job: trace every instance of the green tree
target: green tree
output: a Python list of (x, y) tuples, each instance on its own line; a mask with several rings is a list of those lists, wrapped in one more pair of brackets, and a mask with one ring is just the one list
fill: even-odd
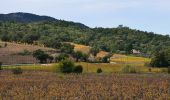
[(65, 73), (72, 73), (74, 68), (75, 67), (74, 62), (73, 62), (69, 60), (65, 60), (61, 62), (60, 61), (59, 66), (60, 72)]
[(96, 56), (99, 51), (99, 48), (95, 47), (93, 47), (90, 49), (90, 53), (95, 56)]
[(70, 44), (66, 43), (62, 44), (62, 45), (60, 49), (62, 53), (71, 54), (74, 52), (74, 46)]
[(80, 51), (76, 51), (75, 53), (74, 51), (73, 57), (76, 58), (76, 62), (78, 62), (78, 61), (83, 59), (84, 56), (82, 52)]
[(109, 58), (110, 57), (106, 56), (102, 58), (101, 59), (102, 63), (109, 63)]
[(65, 60), (69, 58), (69, 55), (65, 54), (64, 55), (63, 53), (55, 57), (55, 61), (58, 62)]
[(152, 59), (151, 58), (151, 63), (150, 63), (152, 67), (168, 67), (169, 65), (169, 64), (168, 60), (166, 56), (166, 52), (165, 51), (161, 51), (161, 52), (156, 53)]
[(47, 59), (49, 58), (49, 55), (40, 49), (37, 50), (33, 52), (33, 57), (35, 57), (38, 61), (39, 59), (40, 63), (47, 63)]

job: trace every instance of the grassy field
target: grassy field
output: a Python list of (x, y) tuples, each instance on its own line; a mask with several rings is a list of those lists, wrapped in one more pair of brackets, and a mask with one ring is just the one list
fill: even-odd
[(20, 75), (15, 75), (13, 74), (9, 71), (1, 71), (0, 76), (0, 99), (5, 100), (62, 100), (97, 100), (151, 100), (168, 100), (170, 99), (169, 90), (169, 86), (170, 76), (165, 74), (129, 74), (82, 74), (78, 75), (76, 74), (72, 74), (62, 75), (49, 72), (35, 71), (24, 71), (24, 73)]
[[(83, 67), (83, 73), (96, 73), (97, 69), (100, 68), (103, 70), (103, 73), (123, 73), (122, 70), (126, 65), (122, 64), (118, 64), (102, 63), (92, 63), (78, 62), (80, 63), (76, 63), (76, 65), (82, 65)], [(57, 71), (58, 67), (58, 63), (54, 64), (46, 65), (37, 65), (39, 64), (34, 65), (20, 66), (4, 66), (3, 69), (9, 70), (17, 67), (21, 67), (24, 70), (29, 70), (42, 71), (53, 72)], [(139, 72), (140, 73), (167, 73), (167, 69), (165, 68), (150, 68), (151, 70), (151, 72), (150, 72), (148, 67), (143, 66), (139, 66), (138, 63), (135, 67), (133, 63), (133, 67), (137, 69)]]
[(123, 64), (128, 64), (132, 65), (135, 64), (133, 65), (143, 66), (147, 63), (150, 63), (151, 59), (150, 58), (140, 57), (130, 56), (124, 55), (116, 54), (112, 56), (110, 60), (112, 63)]

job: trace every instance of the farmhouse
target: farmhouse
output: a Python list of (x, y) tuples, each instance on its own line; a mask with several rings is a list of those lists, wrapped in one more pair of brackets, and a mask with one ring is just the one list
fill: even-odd
[(132, 49), (132, 53), (135, 54), (140, 54), (142, 53), (138, 50), (134, 49)]

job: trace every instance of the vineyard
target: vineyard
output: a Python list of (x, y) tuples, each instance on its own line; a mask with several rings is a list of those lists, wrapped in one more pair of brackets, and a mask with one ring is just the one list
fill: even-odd
[(137, 100), (140, 99), (149, 100), (153, 99), (164, 100), (169, 100), (170, 98), (170, 92), (169, 94), (170, 85), (169, 80), (170, 82), (170, 76), (165, 74), (154, 74), (156, 75), (151, 74), (146, 75), (134, 74), (136, 75), (131, 74), (125, 75), (127, 74), (79, 74), (81, 75), (71, 74), (67, 75), (51, 73), (50, 72), (32, 71), (26, 71), (21, 75), (14, 75), (9, 71), (2, 71), (0, 75), (0, 99), (7, 100), (12, 100), (10, 99), (19, 100), (42, 100), (53, 99), (76, 100), (74, 99), (83, 100), (81, 99), (88, 100), (96, 100), (103, 99), (101, 100), (115, 99), (128, 100), (133, 99)]

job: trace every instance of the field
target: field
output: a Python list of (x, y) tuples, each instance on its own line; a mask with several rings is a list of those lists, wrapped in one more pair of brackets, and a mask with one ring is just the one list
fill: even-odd
[(1, 45), (0, 52), (0, 62), (2, 62), (4, 64), (23, 64), (28, 63), (26, 64), (33, 63), (38, 63), (38, 62), (35, 58), (34, 59), (32, 55), (18, 55), (18, 53), (20, 53), (24, 51), (25, 50), (29, 50), (27, 51), (32, 52), (38, 49), (42, 49), (42, 50), (47, 52), (51, 54), (56, 52), (56, 50), (49, 48), (42, 47), (33, 45), (23, 44), (19, 44), (6, 42), (7, 43), (7, 47), (4, 47), (5, 43), (5, 42), (0, 42), (0, 47)]
[(111, 58), (111, 62), (124, 63), (141, 63), (150, 62), (150, 59), (148, 58), (141, 57), (129, 56), (118, 54), (114, 54)]
[[(103, 70), (103, 73), (123, 73), (122, 70), (126, 65), (124, 64), (118, 64), (102, 63), (89, 63), (83, 62), (74, 63), (77, 65), (82, 65), (83, 67), (83, 73), (96, 73), (97, 69), (100, 68)], [(34, 71), (40, 71), (55, 72), (59, 70), (57, 70), (58, 68), (58, 63), (53, 63), (55, 64), (39, 65), (41, 64), (29, 65), (13, 66), (3, 66), (3, 69), (8, 70), (10, 70), (17, 67), (21, 67), (23, 70)], [(133, 64), (132, 66), (138, 70), (140, 74), (141, 73), (167, 73), (167, 69), (165, 68), (150, 68), (143, 66), (136, 64), (138, 65)], [(151, 69), (151, 72), (148, 70)]]
[[(127, 55), (115, 54), (110, 59), (111, 63), (94, 63), (80, 62), (76, 62), (75, 65), (82, 65), (83, 69), (83, 74), (63, 74), (59, 72), (59, 68), (58, 63), (44, 64), (37, 64), (37, 60), (30, 55), (14, 55), (25, 50), (32, 52), (40, 48), (50, 54), (57, 53), (57, 51), (53, 49), (36, 46), (24, 44), (7, 43), (7, 47), (0, 48), (0, 60), (5, 64), (14, 64), (21, 63), (21, 65), (7, 65), (2, 67), (3, 70), (0, 70), (0, 100), (46, 100), (57, 100), (55, 99), (64, 100), (133, 100), (151, 100), (155, 99), (162, 100), (170, 100), (170, 75), (166, 73), (169, 71), (165, 68), (150, 68), (144, 65), (150, 62), (149, 58), (131, 56)], [(81, 45), (75, 44), (75, 51), (84, 51), (84, 53), (88, 53), (90, 49), (88, 46)], [(130, 73), (123, 73), (123, 69), (127, 67), (127, 65), (133, 67), (138, 71), (134, 74)], [(16, 67), (20, 67), (23, 71), (23, 74), (18, 75), (14, 75), (11, 70)], [(96, 57), (102, 57), (108, 54), (102, 51)], [(103, 72), (99, 74), (95, 73), (100, 67)], [(22, 63), (36, 63), (34, 64), (24, 64)], [(5, 45), (2, 41), (0, 45)]]
[(52, 73), (50, 72), (34, 71), (26, 71), (21, 75), (14, 75), (9, 71), (1, 71), (0, 78), (0, 99), (7, 100), (12, 100), (10, 99), (17, 100), (48, 100), (46, 99), (52, 100), (57, 99), (62, 100), (60, 99), (67, 100), (103, 100), (133, 100), (131, 99), (138, 100), (151, 100), (155, 99), (160, 100), (169, 100), (170, 98), (170, 85), (169, 80), (170, 82), (170, 76), (165, 74), (82, 74), (78, 75), (74, 74), (65, 75)]

